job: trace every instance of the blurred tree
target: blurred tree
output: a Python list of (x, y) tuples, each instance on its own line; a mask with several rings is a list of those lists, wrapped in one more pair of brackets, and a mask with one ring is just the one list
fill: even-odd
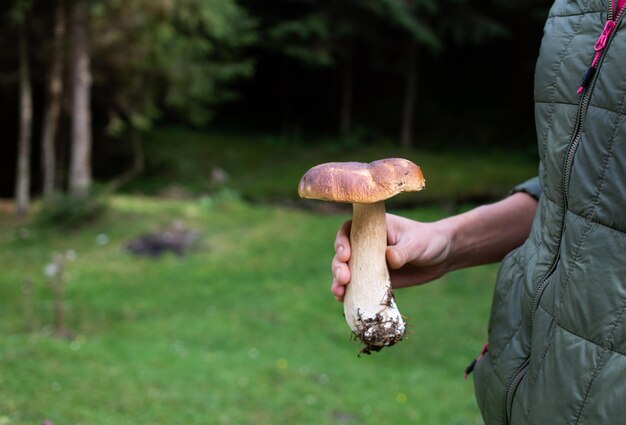
[(153, 122), (165, 112), (170, 116), (195, 125), (203, 125), (211, 120), (214, 108), (219, 104), (236, 98), (236, 92), (228, 87), (230, 82), (253, 75), (254, 63), (252, 59), (241, 57), (245, 48), (256, 41), (255, 22), (234, 0), (181, 0), (176, 2), (168, 0), (112, 0), (100, 2), (94, 9), (94, 30), (99, 36), (94, 41), (95, 78), (100, 102), (104, 104), (108, 112), (107, 132), (111, 136), (127, 135), (131, 141), (134, 158), (131, 168), (112, 182), (111, 189), (121, 186), (141, 171), (143, 164), (141, 133), (150, 129)]
[(417, 92), (419, 50), (427, 49), (435, 52), (442, 48), (442, 42), (433, 25), (433, 17), (438, 13), (438, 7), (436, 2), (432, 0), (381, 0), (370, 4), (374, 12), (381, 16), (392, 26), (400, 30), (405, 40), (399, 42), (406, 45), (404, 70), (405, 78), (405, 86), (400, 137), (400, 142), (403, 147), (411, 147), (413, 138), (413, 125)]
[(410, 148), (413, 144), (413, 132), (417, 95), (417, 86), (420, 71), (419, 60), (422, 56), (437, 54), (443, 50), (445, 46), (469, 44), (477, 44), (491, 37), (504, 36), (506, 32), (502, 24), (484, 12), (486, 3), (497, 3), (501, 0), (477, 2), (466, 0), (450, 0), (437, 2), (433, 0), (379, 0), (375, 2), (368, 2), (369, 6), (391, 26), (391, 33), (386, 34), (391, 45), (398, 39), (400, 45), (405, 45), (404, 52), (400, 57), (404, 58), (404, 71), (405, 83), (400, 140), (401, 147)]
[(129, 127), (141, 130), (148, 130), (153, 122), (164, 110), (196, 125), (206, 124), (212, 117), (213, 108), (221, 102), (236, 99), (236, 92), (228, 88), (228, 83), (239, 78), (250, 76), (254, 70), (254, 60), (241, 57), (242, 50), (256, 40), (253, 20), (232, 0), (183, 0), (175, 2), (168, 0), (113, 0), (101, 2), (96, 10), (95, 29), (99, 35), (96, 41), (97, 83), (107, 91), (99, 95), (106, 96), (110, 118), (108, 129), (114, 135)]
[[(380, 18), (376, 14), (377, 9), (369, 3), (385, 2), (388, 0), (345, 0), (340, 2), (331, 0), (292, 0), (282, 3), (279, 7), (269, 2), (257, 2), (249, 0), (245, 3), (262, 22), (262, 47), (278, 53), (312, 67), (333, 67), (338, 71), (340, 83), (339, 132), (343, 137), (349, 135), (352, 129), (353, 115), (355, 60), (356, 45), (363, 39), (372, 39), (378, 30), (378, 26), (372, 22)], [(292, 108), (283, 101), (283, 109), (287, 111)], [(286, 99), (286, 91), (283, 87), (283, 99)]]
[(71, 85), (72, 89), (71, 120), (71, 155), (68, 179), (70, 196), (83, 197), (88, 195), (91, 188), (92, 180), (91, 154), (92, 150), (91, 103), (91, 92), (92, 78), (91, 74), (90, 29), (90, 3), (85, 0), (76, 0), (73, 6), (71, 24), (72, 28), (71, 51)]
[(292, 110), (291, 97), (293, 90), (288, 84), (289, 59), (302, 64), (306, 67), (315, 69), (330, 68), (335, 65), (335, 55), (331, 22), (328, 15), (328, 10), (324, 7), (323, 0), (288, 0), (278, 4), (274, 2), (251, 0), (242, 0), (242, 4), (259, 20), (259, 41), (258, 46), (263, 50), (285, 59), (280, 59), (272, 64), (272, 72), (276, 77), (276, 96), (279, 100), (280, 106), (281, 125), (284, 133), (290, 130)]
[[(281, 18), (274, 15), (274, 21), (266, 30), (267, 37), (263, 43), (265, 47), (279, 51), (287, 56), (297, 59), (311, 66), (328, 66), (334, 64), (331, 23), (326, 9), (307, 8), (302, 11), (302, 16)], [(310, 6), (315, 3), (311, 1), (304, 1), (303, 3)]]
[(52, 37), (52, 44), (48, 53), (48, 67), (46, 80), (46, 95), (41, 144), (41, 161), (43, 180), (43, 195), (48, 198), (55, 190), (56, 180), (56, 158), (55, 139), (58, 131), (62, 97), (64, 87), (63, 82), (65, 37), (66, 29), (65, 0), (54, 0), (54, 17)]
[(31, 0), (16, 0), (10, 12), (9, 18), (12, 24), (17, 28), (19, 56), (19, 96), (20, 102), (19, 127), (15, 197), (17, 215), (24, 215), (28, 212), (30, 205), (30, 196), (31, 176), (30, 163), (33, 107), (32, 94), (32, 85), (30, 73), (30, 58), (27, 26), (32, 5)]
[[(345, 0), (340, 2), (329, 0), (289, 0), (278, 5), (267, 2), (249, 0), (245, 3), (262, 22), (263, 47), (312, 67), (332, 67), (337, 70), (340, 82), (339, 123), (340, 134), (346, 137), (352, 130), (355, 68), (357, 54), (371, 55), (374, 50), (378, 51), (378, 58), (388, 56), (381, 60), (390, 68), (400, 58), (402, 73), (405, 79), (402, 106), (400, 139), (403, 146), (411, 146), (413, 137), (413, 124), (417, 99), (417, 85), (420, 68), (419, 57), (435, 54), (443, 49), (444, 45), (483, 41), (488, 37), (504, 34), (503, 27), (495, 20), (484, 13), (486, 3), (490, 4), (497, 0), (484, 0), (477, 5), (466, 0), (447, 0), (443, 2), (431, 0)], [(284, 109), (288, 111), (292, 108), (287, 104)]]
[[(0, 52), (5, 57), (15, 56), (19, 58), (15, 80), (3, 77), (2, 81), (20, 87), (20, 126), (16, 173), (16, 196), (19, 213), (27, 210), (29, 201), (33, 92), (30, 71), (45, 68), (44, 75), (35, 75), (35, 83), (44, 80), (44, 98), (36, 97), (35, 101), (42, 101), (41, 142), (41, 160), (43, 191), (46, 196), (55, 190), (55, 182), (63, 178), (55, 175), (64, 156), (55, 140), (57, 134), (69, 134), (69, 163), (67, 173), (68, 191), (73, 196), (84, 197), (89, 193), (92, 182), (93, 107), (106, 112), (108, 123), (103, 124), (97, 115), (97, 130), (106, 127), (109, 136), (129, 138), (135, 152), (141, 153), (140, 132), (149, 129), (154, 121), (164, 113), (169, 117), (200, 125), (209, 122), (216, 106), (238, 96), (229, 83), (254, 74), (254, 60), (244, 56), (246, 47), (257, 41), (255, 22), (235, 0), (72, 0), (55, 0), (49, 4), (28, 0), (12, 0), (12, 4), (0, 6), (0, 15), (8, 17), (11, 24), (0, 31), (2, 37), (17, 39), (17, 52)], [(69, 132), (60, 128), (64, 100), (68, 100)], [(39, 47), (31, 58), (28, 51), (29, 34), (27, 30), (32, 30), (34, 43)], [(135, 174), (142, 166), (142, 160), (135, 158), (130, 171)], [(95, 141), (106, 139), (100, 135)], [(35, 61), (32, 69), (29, 60)]]

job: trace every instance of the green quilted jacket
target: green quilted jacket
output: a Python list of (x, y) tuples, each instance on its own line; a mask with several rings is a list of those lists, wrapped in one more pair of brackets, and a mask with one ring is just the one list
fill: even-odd
[(626, 36), (626, 19), (614, 15), (607, 0), (557, 0), (552, 7), (546, 24), (535, 76), (536, 125), (540, 158), (539, 179), (541, 187), (538, 208), (528, 240), (504, 259), (498, 276), (489, 324), (489, 351), (477, 362), (474, 378), (477, 401), (486, 424), (589, 425), (626, 424)]

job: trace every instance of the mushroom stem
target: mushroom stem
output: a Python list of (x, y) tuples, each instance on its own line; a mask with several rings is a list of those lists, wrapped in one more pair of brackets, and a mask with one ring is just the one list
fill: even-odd
[(404, 338), (406, 327), (394, 300), (386, 259), (387, 236), (385, 206), (383, 201), (369, 204), (353, 203), (353, 218), (350, 237), (351, 241), (351, 258), (349, 264), (351, 275), (351, 283), (347, 285), (344, 300), (344, 311), (346, 320), (353, 332), (365, 345), (363, 352), (378, 351), (383, 347), (392, 345)]

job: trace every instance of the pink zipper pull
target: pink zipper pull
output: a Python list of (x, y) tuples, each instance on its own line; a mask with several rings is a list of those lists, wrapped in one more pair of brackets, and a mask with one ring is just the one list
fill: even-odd
[(606, 23), (602, 33), (594, 46), (596, 52), (603, 50), (610, 35), (616, 26), (616, 22), (613, 20), (608, 20)]
[(594, 46), (594, 50), (596, 51), (594, 58), (590, 66), (585, 73), (583, 77), (579, 88), (577, 91), (578, 94), (582, 93), (588, 85), (593, 77), (603, 49), (605, 48), (608, 40), (611, 34), (616, 26), (616, 22), (613, 20), (608, 20), (605, 25), (603, 30), (600, 36)]

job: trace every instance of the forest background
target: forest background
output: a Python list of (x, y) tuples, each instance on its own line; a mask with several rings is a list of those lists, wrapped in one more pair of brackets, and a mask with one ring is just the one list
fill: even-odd
[[(467, 1), (391, 0), (293, 0), (276, 2), (239, 0), (129, 1), (15, 0), (4, 3), (0, 10), (0, 102), (4, 144), (0, 148), (0, 198), (66, 191), (79, 195), (87, 192), (93, 179), (104, 182), (132, 170), (139, 144), (155, 127), (177, 125), (241, 135), (266, 135), (308, 147), (330, 138), (353, 144), (393, 140), (405, 147), (468, 149), (493, 148), (533, 151), (532, 83), (534, 64), (548, 2), (533, 0), (518, 3), (494, 0)], [(16, 181), (31, 176), (27, 184)]]

